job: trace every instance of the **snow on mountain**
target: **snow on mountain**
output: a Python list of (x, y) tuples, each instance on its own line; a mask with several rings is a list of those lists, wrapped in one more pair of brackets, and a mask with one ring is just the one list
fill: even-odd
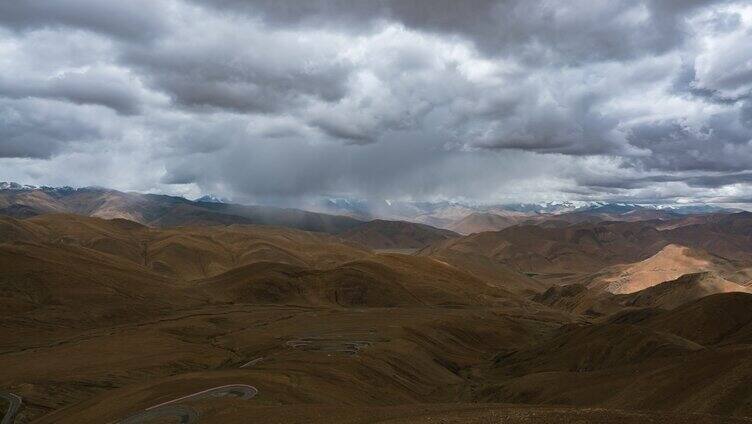
[[(612, 203), (601, 201), (553, 201), (534, 203), (479, 204), (453, 201), (419, 202), (388, 199), (362, 199), (343, 197), (322, 198), (318, 203), (308, 205), (303, 207), (312, 211), (349, 216), (360, 219), (381, 219), (410, 221), (444, 228), (448, 228), (455, 223), (474, 213), (492, 214), (507, 217), (519, 218), (570, 213), (631, 214), (647, 210), (656, 210), (685, 215), (740, 211), (712, 205), (696, 204), (634, 204), (622, 202)], [(41, 190), (47, 193), (61, 195), (71, 191), (96, 189), (92, 187), (76, 188), (68, 186), (57, 187), (26, 185), (13, 182), (0, 182), (0, 190), (15, 191), (24, 191)], [(196, 202), (213, 203), (230, 203), (230, 200), (210, 194), (195, 199)]]
[(554, 201), (535, 203), (481, 204), (447, 201), (433, 202), (417, 202), (390, 200), (370, 200), (346, 198), (326, 198), (315, 208), (321, 212), (338, 214), (368, 219), (374, 218), (409, 221), (427, 224), (443, 228), (449, 228), (457, 222), (472, 214), (479, 213), (519, 218), (528, 216), (557, 215), (568, 213), (628, 215), (635, 215), (648, 210), (662, 210), (666, 213), (685, 214), (696, 214), (729, 211), (727, 209), (711, 205), (670, 205), (636, 204), (623, 202), (585, 201)]
[(208, 194), (195, 199), (196, 202), (213, 203), (227, 203), (230, 202), (226, 199), (222, 198), (209, 194)]
[(14, 182), (0, 182), (0, 190), (33, 190), (38, 188), (36, 186), (28, 185), (22, 185), (18, 183)]

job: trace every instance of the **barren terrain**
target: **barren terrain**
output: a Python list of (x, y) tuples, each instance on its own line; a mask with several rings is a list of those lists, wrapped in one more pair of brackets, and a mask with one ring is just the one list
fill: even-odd
[[(688, 234), (649, 228), (646, 223), (578, 224), (571, 228), (515, 227), (499, 232), (436, 240), (415, 254), (371, 251), (364, 236), (404, 246), (404, 228), (377, 223), (357, 239), (277, 227), (240, 225), (152, 228), (121, 218), (109, 220), (66, 214), (48, 214), (24, 219), (0, 218), (0, 285), (1, 295), (0, 389), (23, 400), (14, 418), (17, 423), (145, 422), (182, 419), (191, 422), (513, 422), (736, 422), (752, 415), (752, 295), (737, 270), (748, 267), (746, 250), (722, 257), (729, 245), (743, 242), (744, 234), (713, 223)], [(615, 274), (639, 283), (630, 290), (608, 290)], [(717, 237), (711, 244), (702, 240), (702, 230)], [(693, 248), (674, 245), (680, 240)]]

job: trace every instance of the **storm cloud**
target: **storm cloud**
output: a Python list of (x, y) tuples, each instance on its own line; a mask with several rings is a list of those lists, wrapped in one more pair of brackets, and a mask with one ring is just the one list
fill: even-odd
[(172, 0), (116, 2), (81, 0), (19, 2), (0, 0), (0, 178), (25, 183), (89, 185), (196, 196), (209, 193), (242, 201), (297, 205), (321, 196), (422, 200), (462, 199), (483, 202), (586, 199), (660, 202), (750, 199), (752, 187), (752, 6), (742, 1), (587, 1), (311, 0)]

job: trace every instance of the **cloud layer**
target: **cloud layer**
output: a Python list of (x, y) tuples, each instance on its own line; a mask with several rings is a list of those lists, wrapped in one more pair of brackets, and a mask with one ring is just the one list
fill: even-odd
[(0, 178), (30, 183), (112, 186), (118, 188), (190, 195), (212, 193), (242, 201), (299, 205), (321, 196), (425, 200), (458, 199), (485, 202), (591, 199), (668, 203), (677, 201), (746, 202), (752, 197), (752, 7), (745, 1), (473, 1), (211, 0), (175, 0), (112, 2), (85, 0), (18, 2), (0, 0)]

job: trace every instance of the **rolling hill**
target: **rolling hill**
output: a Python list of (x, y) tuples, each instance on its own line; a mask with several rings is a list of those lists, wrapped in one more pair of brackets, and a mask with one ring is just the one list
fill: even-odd
[[(745, 241), (744, 216), (705, 221), (690, 234), (680, 228), (659, 231), (648, 222), (581, 224), (565, 227), (520, 226), (461, 237), (429, 227), (377, 221), (346, 236), (264, 225), (202, 225), (159, 228), (120, 218), (104, 219), (63, 212), (23, 218), (0, 217), (0, 327), (4, 336), (0, 342), (0, 387), (25, 399), (18, 420), (44, 423), (117, 422), (157, 404), (215, 387), (244, 384), (259, 390), (255, 398), (212, 397), (180, 403), (207, 422), (275, 421), (328, 422), (335, 416), (366, 422), (376, 416), (392, 419), (452, 417), (469, 422), (487, 419), (491, 410), (509, 419), (583, 417), (590, 422), (625, 422), (624, 410), (640, 410), (638, 421), (652, 417), (670, 422), (729, 422), (731, 416), (750, 417), (752, 322), (749, 289), (732, 281), (747, 269), (743, 250), (729, 258), (677, 243), (677, 239), (724, 251)], [(614, 294), (595, 282), (617, 271), (640, 277), (633, 293)], [(416, 254), (380, 253), (363, 245), (403, 245), (409, 242), (430, 243)], [(656, 284), (646, 277), (653, 270), (661, 276), (698, 268), (713, 270)], [(571, 266), (580, 283), (553, 286), (549, 272), (566, 273)], [(705, 244), (703, 235), (718, 238)]]
[(169, 228), (185, 226), (226, 226), (236, 224), (282, 227), (334, 234), (371, 248), (384, 249), (409, 249), (420, 248), (437, 241), (455, 237), (456, 233), (422, 224), (399, 221), (374, 220), (367, 222), (343, 216), (323, 214), (295, 209), (260, 206), (249, 206), (211, 201), (191, 201), (181, 197), (149, 194), (127, 193), (101, 188), (64, 188), (14, 186), (14, 189), (0, 189), (0, 216), (23, 218), (52, 213), (64, 213), (108, 219), (124, 219), (157, 228)]
[(539, 226), (525, 225), (511, 227), (500, 231), (475, 234), (434, 244), (420, 252), (426, 255), (447, 255), (451, 253), (459, 253), (481, 257), (507, 266), (522, 272), (534, 273), (593, 272), (612, 264), (643, 259), (654, 254), (666, 245), (667, 241), (658, 230), (642, 223), (610, 222), (597, 224), (583, 224), (562, 228), (544, 228)]
[(451, 239), (459, 236), (459, 234), (427, 225), (397, 221), (374, 220), (358, 225), (338, 234), (344, 239), (361, 244), (373, 249), (417, 249), (436, 242)]
[(489, 231), (496, 231), (516, 225), (529, 218), (525, 215), (518, 216), (512, 215), (505, 216), (495, 213), (484, 213), (476, 212), (468, 215), (448, 227), (452, 230), (463, 235)]
[(654, 307), (666, 309), (673, 309), (690, 302), (713, 294), (737, 292), (752, 293), (752, 289), (736, 284), (710, 272), (702, 272), (683, 275), (677, 279), (661, 283), (623, 297), (617, 297), (625, 306), (648, 307)]
[[(708, 259), (739, 270), (747, 268), (752, 262), (752, 236), (748, 233), (752, 225), (752, 213), (742, 212), (708, 217), (702, 223), (661, 230), (662, 221), (649, 221), (629, 222), (615, 221), (577, 224), (568, 226), (518, 225), (500, 231), (479, 233), (435, 243), (421, 250), (422, 255), (450, 257), (458, 255), (505, 266), (518, 272), (534, 275), (539, 279), (551, 278), (556, 282), (587, 282), (593, 279), (596, 273), (608, 267), (641, 262), (657, 254), (668, 245), (675, 244), (697, 251), (699, 255), (710, 255), (713, 259)], [(684, 257), (683, 272), (667, 273), (661, 278), (654, 279), (655, 284), (697, 269), (688, 265), (692, 254), (682, 255), (680, 249), (669, 248), (664, 254), (658, 255), (654, 261), (662, 261), (669, 257)], [(741, 274), (734, 278), (745, 279)]]
[(591, 285), (604, 287), (609, 292), (618, 294), (631, 293), (651, 287), (662, 282), (675, 279), (685, 274), (704, 272), (714, 272), (724, 274), (732, 274), (735, 270), (734, 266), (726, 260), (719, 257), (714, 257), (703, 251), (669, 243), (654, 255), (644, 260), (630, 264), (613, 266), (601, 272), (606, 275), (595, 280)]
[(25, 187), (21, 188), (0, 190), (0, 215), (15, 217), (28, 217), (48, 213), (70, 213), (107, 219), (120, 218), (155, 227), (168, 227), (198, 225), (254, 224), (289, 227), (312, 231), (336, 233), (353, 227), (363, 222), (349, 217), (322, 214), (300, 210), (260, 206), (249, 206), (210, 202), (191, 201), (181, 197), (151, 194), (129, 193), (96, 187), (80, 188)]
[(743, 416), (750, 415), (749, 404), (738, 399), (748, 399), (752, 392), (744, 382), (752, 375), (752, 367), (748, 366), (752, 353), (749, 346), (750, 324), (749, 314), (752, 295), (745, 293), (721, 293), (702, 298), (672, 310), (647, 313), (643, 310), (628, 310), (631, 315), (644, 317), (624, 324), (625, 315), (593, 324), (566, 325), (527, 348), (502, 350), (492, 361), (476, 370), (483, 381), (473, 393), (473, 398), (487, 402), (493, 401), (567, 404), (581, 407), (698, 412)]

